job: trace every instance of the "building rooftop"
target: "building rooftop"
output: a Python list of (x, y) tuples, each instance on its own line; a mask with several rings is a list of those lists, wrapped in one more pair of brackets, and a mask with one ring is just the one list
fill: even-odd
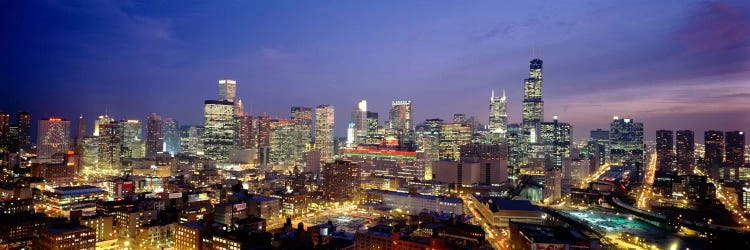
[(483, 203), (487, 204), (492, 212), (497, 212), (501, 210), (512, 210), (535, 211), (541, 211), (541, 208), (532, 204), (527, 200), (514, 200), (505, 198), (495, 197), (479, 196), (475, 196), (477, 200)]
[(194, 229), (199, 230), (203, 227), (202, 226), (201, 220), (197, 220), (193, 221), (190, 221), (182, 223), (179, 225), (186, 227)]
[(273, 197), (267, 196), (255, 195), (257, 196), (253, 196), (250, 200), (252, 201), (261, 202), (267, 201), (278, 200), (278, 199)]
[(51, 235), (61, 235), (79, 232), (92, 231), (92, 229), (88, 227), (85, 226), (77, 225), (70, 223), (62, 223), (58, 224), (54, 223), (56, 224), (48, 224), (46, 227), (46, 231)]
[(536, 243), (554, 243), (575, 244), (578, 242), (591, 240), (587, 237), (577, 232), (562, 227), (533, 224), (519, 223), (512, 222), (516, 225), (520, 233)]
[(62, 195), (74, 195), (91, 193), (95, 193), (104, 192), (101, 188), (88, 185), (83, 185), (79, 186), (73, 186), (55, 187), (54, 189), (54, 193)]
[(441, 196), (428, 195), (418, 194), (413, 195), (405, 192), (399, 192), (386, 190), (376, 189), (371, 189), (366, 192), (381, 194), (386, 195), (392, 195), (406, 197), (412, 197), (418, 199), (441, 200), (442, 202), (453, 203), (461, 203), (464, 201), (460, 198), (457, 198)]

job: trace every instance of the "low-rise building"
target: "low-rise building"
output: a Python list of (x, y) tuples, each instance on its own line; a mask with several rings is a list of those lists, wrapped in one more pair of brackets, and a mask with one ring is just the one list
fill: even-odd
[(553, 226), (534, 224), (510, 222), (509, 226), (510, 230), (510, 249), (597, 249), (601, 249), (601, 245), (598, 239), (592, 238), (578, 231), (558, 226)]
[(38, 231), (38, 235), (34, 239), (33, 247), (35, 248), (53, 250), (94, 250), (96, 243), (96, 233), (93, 229), (73, 223), (53, 223), (47, 225)]
[(457, 215), (463, 214), (463, 202), (461, 198), (455, 198), (442, 196), (424, 195), (416, 193), (407, 193), (374, 189), (366, 190), (365, 198), (364, 202), (391, 209), (394, 211), (399, 211), (405, 214), (414, 215), (425, 212), (453, 213)]
[(479, 212), (482, 217), (491, 222), (494, 226), (507, 227), (510, 222), (539, 223), (543, 220), (543, 213), (540, 207), (533, 205), (529, 200), (513, 200), (505, 198), (478, 196), (471, 196), (473, 205)]
[(86, 185), (81, 186), (56, 187), (51, 191), (44, 191), (42, 197), (42, 202), (39, 203), (44, 207), (46, 213), (52, 215), (57, 215), (68, 218), (71, 211), (82, 210), (84, 216), (88, 216), (96, 214), (96, 202), (105, 198), (105, 191), (97, 187)]

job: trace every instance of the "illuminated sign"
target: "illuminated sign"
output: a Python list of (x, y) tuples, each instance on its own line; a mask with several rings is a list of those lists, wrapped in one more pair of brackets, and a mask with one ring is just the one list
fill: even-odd
[(242, 211), (246, 209), (246, 204), (244, 203), (241, 203), (233, 205), (233, 211), (237, 212), (238, 211)]
[(182, 193), (178, 193), (180, 192), (176, 193), (171, 193), (168, 195), (169, 199), (173, 199), (182, 198)]
[(188, 196), (188, 202), (194, 202), (210, 200), (207, 193), (201, 193), (199, 194), (192, 194)]

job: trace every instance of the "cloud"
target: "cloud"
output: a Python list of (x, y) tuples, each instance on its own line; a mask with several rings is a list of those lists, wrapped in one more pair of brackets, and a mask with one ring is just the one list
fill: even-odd
[[(702, 78), (686, 83), (679, 83), (671, 82), (633, 88), (594, 91), (553, 100), (554, 103), (566, 103), (568, 111), (573, 114), (584, 114), (599, 113), (652, 116), (683, 114), (687, 115), (745, 111), (750, 104), (750, 92), (747, 88), (750, 84), (745, 80), (735, 80), (725, 81), (715, 78)], [(715, 82), (711, 85), (703, 84), (695, 84), (699, 82)], [(592, 103), (606, 104), (603, 106), (593, 106)]]
[[(740, 12), (750, 13), (750, 9), (745, 8), (744, 11), (742, 6), (733, 6), (726, 2), (716, 1), (718, 2), (703, 2), (698, 5), (681, 31), (677, 33), (678, 38), (684, 53), (689, 55), (694, 54), (711, 53), (721, 51), (725, 51), (738, 48), (748, 48), (750, 45), (750, 20), (747, 16), (743, 16)], [(745, 54), (745, 60), (750, 54)]]

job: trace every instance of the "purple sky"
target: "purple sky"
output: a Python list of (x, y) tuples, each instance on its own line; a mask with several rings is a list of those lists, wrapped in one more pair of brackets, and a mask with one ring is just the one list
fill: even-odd
[(90, 118), (107, 111), (117, 119), (144, 119), (150, 111), (175, 118), (182, 124), (202, 124), (202, 100), (217, 98), (217, 79), (228, 77), (238, 80), (238, 93), (250, 113), (266, 112), (273, 116), (288, 117), (290, 106), (328, 104), (336, 106), (336, 134), (342, 136), (356, 100), (366, 99), (371, 110), (379, 112), (383, 121), (391, 100), (406, 99), (414, 101), (415, 123), (434, 117), (449, 119), (454, 112), (475, 115), (486, 123), (490, 91), (507, 90), (511, 122), (520, 122), (522, 86), (533, 51), (544, 60), (544, 101), (547, 120), (555, 115), (572, 124), (576, 138), (587, 138), (589, 129), (608, 127), (612, 116), (628, 116), (645, 123), (648, 138), (653, 138), (656, 129), (692, 129), (700, 132), (707, 129), (750, 131), (750, 1), (556, 1), (529, 3), (497, 1), (325, 1), (202, 1), (187, 3), (180, 1), (0, 1), (0, 83), (0, 112), (30, 111), (34, 119), (57, 114), (73, 120), (81, 113)]

